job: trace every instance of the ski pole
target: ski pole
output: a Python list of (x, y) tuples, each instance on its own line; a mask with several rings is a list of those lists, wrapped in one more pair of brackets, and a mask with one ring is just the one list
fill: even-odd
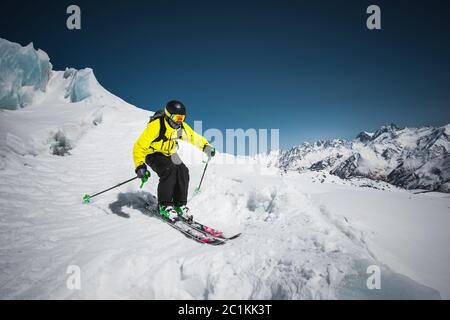
[(206, 164), (204, 168), (200, 182), (197, 188), (195, 189), (194, 194), (198, 194), (200, 191), (200, 189), (205, 173), (208, 166), (208, 164), (210, 160), (210, 157), (206, 162)]
[[(85, 194), (83, 196), (83, 203), (89, 203), (91, 199), (92, 198), (96, 196), (104, 193), (115, 188), (139, 178), (138, 176), (135, 177), (120, 183), (116, 185), (105, 190), (99, 192), (93, 195)], [(148, 179), (148, 175), (146, 178), (142, 179), (142, 180), (141, 189), (143, 185)]]

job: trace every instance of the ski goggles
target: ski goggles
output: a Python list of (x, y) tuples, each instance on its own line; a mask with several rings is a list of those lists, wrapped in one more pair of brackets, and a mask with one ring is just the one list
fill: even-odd
[(184, 122), (186, 116), (185, 115), (177, 114), (170, 114), (170, 113), (166, 111), (166, 114), (169, 118), (175, 122), (179, 123)]

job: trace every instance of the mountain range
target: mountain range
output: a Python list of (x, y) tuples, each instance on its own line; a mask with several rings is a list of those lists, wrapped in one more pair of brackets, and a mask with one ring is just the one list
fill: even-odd
[(350, 179), (356, 177), (363, 177), (375, 180), (381, 180), (406, 189), (422, 189), (445, 192), (450, 192), (450, 124), (440, 127), (401, 128), (394, 124), (381, 127), (373, 133), (367, 132), (361, 132), (351, 141), (336, 139), (302, 144), (285, 151), (280, 152), (276, 166), (285, 171), (320, 171), (324, 170), (343, 179)]

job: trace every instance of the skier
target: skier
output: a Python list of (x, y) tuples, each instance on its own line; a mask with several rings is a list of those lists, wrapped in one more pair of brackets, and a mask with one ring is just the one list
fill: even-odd
[(186, 207), (189, 183), (189, 170), (181, 160), (176, 152), (178, 148), (178, 139), (188, 142), (202, 150), (210, 158), (215, 155), (215, 150), (204, 137), (198, 134), (188, 125), (184, 122), (186, 115), (186, 108), (180, 101), (172, 100), (167, 103), (164, 110), (157, 111), (150, 119), (150, 121), (144, 131), (134, 144), (133, 153), (136, 175), (144, 181), (150, 176), (147, 165), (158, 175), (159, 181), (157, 193), (159, 209), (159, 213), (167, 219), (173, 220), (180, 216), (188, 220), (192, 220), (192, 216), (189, 212), (189, 208)]

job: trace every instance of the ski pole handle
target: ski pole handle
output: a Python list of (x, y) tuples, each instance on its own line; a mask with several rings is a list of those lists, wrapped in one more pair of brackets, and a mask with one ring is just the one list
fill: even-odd
[(141, 183), (140, 188), (143, 188), (144, 185), (148, 180), (150, 176), (150, 174), (147, 170), (146, 175), (145, 177), (141, 179)]

